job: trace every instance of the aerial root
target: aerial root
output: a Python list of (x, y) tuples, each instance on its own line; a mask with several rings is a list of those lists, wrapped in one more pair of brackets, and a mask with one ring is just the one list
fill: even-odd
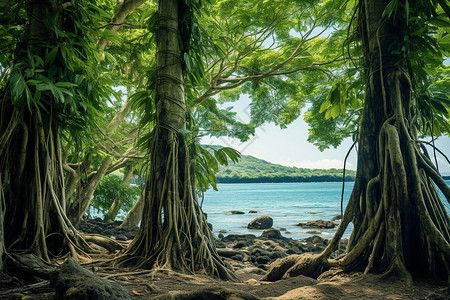
[(379, 230), (375, 239), (371, 254), (369, 258), (369, 261), (367, 266), (363, 274), (367, 274), (373, 270), (375, 259), (376, 259), (379, 252), (379, 249), (382, 243), (383, 238), (384, 236), (385, 228), (385, 224), (386, 223), (382, 222)]
[[(214, 238), (206, 223), (206, 219), (197, 201), (193, 183), (195, 179), (193, 169), (189, 159), (188, 149), (182, 136), (165, 128), (157, 128), (152, 147), (152, 161), (150, 165), (149, 176), (142, 196), (144, 203), (142, 226), (137, 235), (123, 255), (116, 260), (119, 265), (132, 264), (139, 267), (145, 265), (155, 269), (175, 270), (191, 274), (198, 273), (207, 274), (229, 280), (237, 280), (230, 267), (225, 264), (218, 254), (214, 246)], [(168, 158), (163, 164), (156, 159), (162, 151)], [(167, 139), (161, 139), (159, 135), (162, 130), (169, 130)], [(158, 165), (162, 165), (159, 171), (155, 170)]]

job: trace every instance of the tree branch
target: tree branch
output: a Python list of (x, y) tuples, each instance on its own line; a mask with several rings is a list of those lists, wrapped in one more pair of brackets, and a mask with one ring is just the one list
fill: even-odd
[[(123, 3), (119, 8), (117, 12), (113, 17), (111, 21), (105, 28), (109, 30), (113, 33), (115, 33), (121, 28), (124, 21), (129, 14), (145, 2), (147, 1), (145, 0), (128, 0)], [(98, 42), (97, 47), (98, 45), (98, 49), (103, 50), (106, 46), (108, 44), (108, 40), (105, 38), (101, 38)]]

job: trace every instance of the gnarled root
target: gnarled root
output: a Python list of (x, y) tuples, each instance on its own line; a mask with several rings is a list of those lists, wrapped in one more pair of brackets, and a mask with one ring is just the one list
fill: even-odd
[(276, 281), (281, 279), (285, 279), (296, 276), (303, 275), (310, 277), (317, 278), (320, 274), (328, 269), (333, 266), (337, 266), (337, 262), (333, 260), (329, 260), (322, 255), (315, 255), (306, 253), (299, 255), (291, 255), (284, 258), (278, 259), (270, 265), (270, 268), (264, 276), (259, 280), (266, 281)]
[(110, 252), (113, 252), (117, 250), (122, 250), (126, 248), (124, 244), (107, 237), (99, 235), (93, 234), (87, 234), (82, 236), (86, 242), (91, 242), (95, 244), (104, 248)]

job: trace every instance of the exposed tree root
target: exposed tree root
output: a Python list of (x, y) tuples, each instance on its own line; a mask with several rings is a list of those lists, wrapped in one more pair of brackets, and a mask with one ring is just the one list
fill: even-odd
[(118, 250), (122, 250), (126, 248), (125, 244), (114, 240), (104, 236), (93, 234), (84, 234), (83, 237), (86, 242), (91, 242), (96, 244), (97, 245), (102, 247), (110, 252), (113, 252)]
[(33, 253), (47, 261), (50, 261), (50, 253), (57, 256), (63, 249), (70, 250), (68, 248), (89, 250), (90, 247), (70, 222), (65, 214), (64, 179), (62, 171), (61, 154), (61, 146), (55, 125), (48, 119), (43, 120), (40, 112), (36, 112), (31, 116), (11, 107), (8, 107), (3, 101), (3, 107), (11, 109), (8, 119), (4, 114), (1, 125), (5, 132), (0, 137), (1, 150), (0, 155), (0, 184), (1, 188), (0, 199), (5, 205), (6, 212), (4, 222), (8, 225), (8, 229), (5, 233), (5, 240), (6, 250), (14, 252)]
[[(132, 262), (136, 267), (145, 265), (155, 268), (166, 268), (191, 273), (204, 273), (227, 279), (235, 279), (234, 275), (224, 263), (215, 249), (213, 235), (206, 223), (206, 219), (198, 203), (195, 192), (192, 166), (189, 159), (189, 154), (182, 136), (172, 132), (166, 132), (165, 136), (169, 136), (169, 143), (165, 141), (154, 142), (153, 146), (150, 178), (145, 187), (144, 195), (145, 203), (142, 222), (139, 232), (123, 256), (118, 259), (120, 263)], [(163, 163), (163, 170), (155, 158), (163, 153), (169, 153), (167, 162)], [(158, 141), (158, 129), (154, 141)]]
[(394, 277), (403, 280), (410, 286), (413, 281), (413, 275), (436, 277), (446, 280), (449, 275), (450, 249), (450, 219), (440, 198), (434, 184), (440, 189), (447, 199), (449, 198), (449, 189), (427, 155), (416, 141), (414, 134), (407, 126), (405, 111), (402, 107), (401, 90), (402, 86), (407, 85), (407, 79), (402, 71), (398, 70), (389, 74), (390, 89), (387, 93), (393, 112), (385, 121), (379, 130), (377, 148), (377, 153), (379, 165), (378, 172), (370, 177), (359, 168), (353, 191), (341, 223), (335, 235), (325, 250), (318, 256), (299, 259), (301, 256), (292, 256), (275, 263), (263, 278), (267, 280), (276, 280), (300, 274), (316, 276), (317, 272), (330, 263), (329, 257), (335, 251), (342, 236), (350, 221), (355, 225), (349, 241), (346, 255), (336, 263), (345, 270), (362, 270), (366, 273), (373, 272), (380, 274), (384, 277)]
[(291, 255), (287, 257), (278, 259), (273, 263), (271, 264), (270, 268), (264, 276), (259, 280), (266, 281), (276, 281), (281, 279), (285, 279), (296, 276), (303, 275), (311, 277), (316, 278), (323, 272), (334, 266), (338, 266), (337, 262), (333, 260), (329, 260), (325, 258), (321, 255), (315, 255), (307, 253), (299, 255)]

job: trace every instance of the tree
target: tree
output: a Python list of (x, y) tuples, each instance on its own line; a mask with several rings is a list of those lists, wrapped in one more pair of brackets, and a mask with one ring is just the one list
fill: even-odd
[[(317, 9), (316, 1), (291, 1), (281, 0), (266, 2), (254, 0), (245, 2), (232, 0), (217, 2), (198, 16), (200, 26), (192, 26), (199, 38), (201, 47), (193, 43), (196, 50), (185, 54), (187, 62), (187, 75), (186, 101), (192, 112), (189, 119), (191, 136), (195, 138), (204, 135), (235, 137), (246, 141), (257, 127), (265, 122), (273, 122), (281, 126), (285, 126), (297, 118), (305, 102), (306, 96), (316, 93), (316, 85), (319, 79), (323, 82), (328, 80), (326, 67), (342, 64), (339, 60), (340, 53), (335, 45), (337, 39), (333, 37), (334, 42), (325, 43), (326, 38), (319, 36), (331, 23), (321, 9)], [(216, 170), (212, 166), (217, 165), (216, 160), (200, 147), (196, 147), (196, 153), (193, 157), (197, 172), (197, 189), (209, 185), (214, 186)], [(237, 100), (241, 94), (249, 94), (252, 99), (251, 108), (251, 122), (244, 123), (236, 119), (236, 113), (227, 108), (219, 108), (219, 104), (231, 103)], [(142, 97), (136, 94), (134, 102), (136, 106), (150, 110), (146, 93), (141, 93)], [(139, 200), (132, 212), (134, 217), (124, 221), (133, 220), (132, 224), (139, 223)], [(150, 29), (157, 18), (151, 15), (147, 23)], [(221, 154), (210, 148), (211, 152), (216, 158), (220, 158)], [(149, 91), (153, 90), (152, 77), (149, 77)], [(311, 18), (313, 14), (319, 15), (317, 19)], [(153, 116), (149, 114), (148, 119), (153, 121)], [(218, 162), (222, 164), (226, 163), (226, 159)]]
[(147, 40), (149, 33), (141, 24), (145, 14), (155, 11), (155, 5), (151, 1), (135, 0), (128, 0), (115, 3), (107, 2), (99, 4), (98, 8), (102, 23), (107, 24), (99, 27), (97, 45), (95, 51), (100, 57), (104, 57), (106, 68), (104, 77), (111, 77), (114, 81), (107, 83), (113, 86), (115, 99), (110, 99), (110, 105), (104, 109), (103, 114), (94, 120), (97, 128), (89, 132), (84, 131), (84, 135), (76, 141), (68, 144), (64, 152), (67, 161), (63, 165), (65, 171), (69, 173), (66, 179), (66, 196), (68, 204), (68, 216), (74, 225), (78, 225), (88, 208), (93, 195), (103, 177), (132, 163), (136, 164), (141, 157), (138, 150), (134, 145), (138, 132), (138, 125), (135, 121), (139, 119), (132, 106), (132, 99), (141, 94), (146, 84), (148, 70), (153, 64), (152, 60), (147, 58), (154, 54), (154, 47), (143, 47), (143, 40)]
[(103, 96), (107, 97), (110, 92), (108, 88), (98, 85), (99, 62), (91, 50), (93, 40), (90, 28), (94, 27), (91, 16), (95, 7), (88, 3), (84, 6), (67, 2), (40, 0), (32, 0), (13, 3), (1, 16), (7, 20), (1, 27), (2, 32), (6, 37), (1, 43), (11, 43), (7, 49), (12, 49), (2, 56), (1, 67), (5, 79), (0, 86), (0, 200), (4, 214), (4, 223), (9, 225), (4, 231), (6, 250), (32, 253), (49, 261), (49, 252), (56, 253), (69, 249), (75, 254), (75, 247), (89, 248), (87, 244), (67, 218), (63, 169), (61, 132), (74, 132), (90, 123), (91, 114), (96, 112), (93, 108), (99, 106), (99, 98)]
[[(132, 259), (139, 265), (147, 264), (153, 267), (166, 267), (192, 273), (203, 272), (224, 278), (233, 278), (231, 271), (227, 268), (215, 250), (212, 232), (208, 228), (205, 216), (201, 210), (196, 197), (194, 171), (185, 137), (183, 133), (186, 129), (185, 73), (184, 54), (188, 53), (189, 29), (192, 13), (185, 5), (185, 1), (169, 0), (159, 2), (156, 37), (157, 48), (156, 55), (155, 103), (156, 111), (156, 126), (153, 131), (150, 157), (151, 161), (143, 195), (144, 207), (141, 225), (137, 235), (123, 256), (122, 261)], [(191, 5), (196, 5), (196, 2), (187, 2)]]
[[(445, 1), (437, 1), (440, 5), (418, 1), (373, 1), (363, 0), (358, 2), (356, 9), (358, 34), (363, 46), (365, 90), (364, 110), (359, 129), (358, 140), (359, 147), (357, 173), (353, 191), (337, 232), (324, 252), (312, 258), (291, 258), (285, 266), (285, 277), (308, 273), (318, 275), (323, 269), (334, 265), (349, 270), (359, 269), (368, 272), (382, 273), (386, 276), (395, 275), (412, 284), (412, 275), (422, 275), (446, 279), (450, 273), (450, 219), (434, 185), (436, 185), (450, 202), (450, 190), (431, 161), (426, 150), (418, 139), (419, 123), (416, 118), (420, 112), (417, 108), (418, 92), (428, 78), (422, 76), (424, 67), (432, 69), (442, 63), (442, 51), (435, 41), (448, 33), (430, 26), (433, 20), (448, 24), (450, 10)], [(339, 241), (350, 222), (354, 225), (345, 256), (337, 261), (328, 259), (337, 248)], [(432, 110), (448, 118), (448, 107), (441, 110)], [(423, 45), (425, 39), (430, 44), (424, 52)], [(274, 276), (274, 269), (265, 276)], [(448, 99), (440, 99), (448, 106)]]

